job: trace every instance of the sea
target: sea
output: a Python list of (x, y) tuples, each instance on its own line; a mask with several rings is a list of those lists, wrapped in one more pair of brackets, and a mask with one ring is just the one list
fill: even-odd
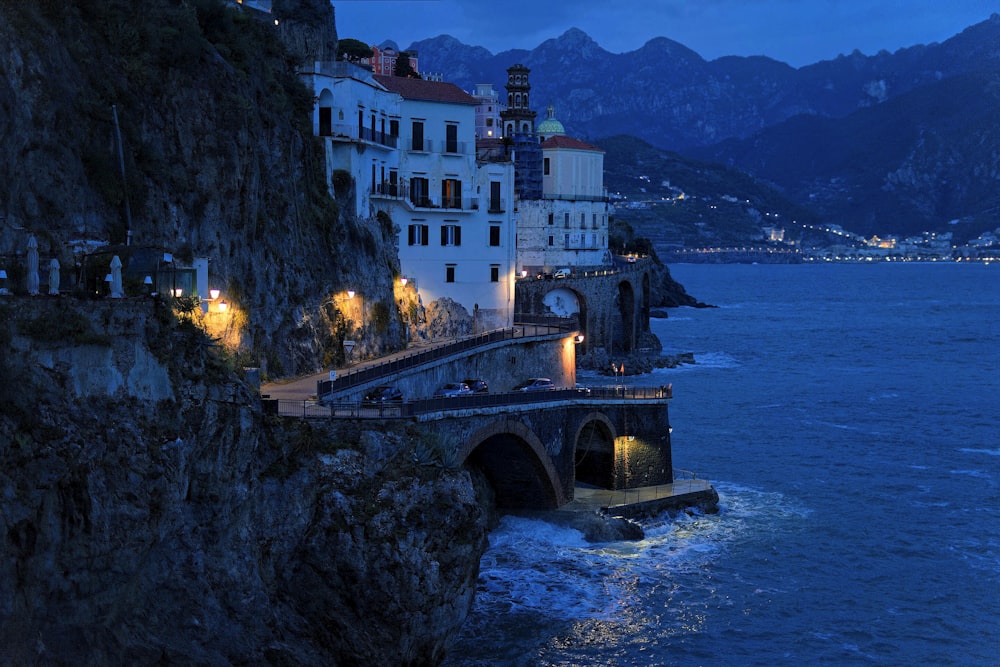
[[(445, 666), (567, 666), (1000, 665), (1000, 263), (882, 263), (866, 264), (732, 265), (671, 264), (671, 273), (693, 297), (718, 307), (672, 309), (667, 318), (650, 321), (667, 354), (693, 352), (696, 364), (627, 378), (635, 385), (674, 385), (670, 411), (674, 465), (710, 480), (720, 495), (719, 513), (663, 515), (643, 520), (644, 540), (589, 544), (578, 531), (532, 516), (507, 516), (493, 533), (482, 561), (474, 607)], [(580, 374), (583, 384), (600, 385), (604, 378)]]

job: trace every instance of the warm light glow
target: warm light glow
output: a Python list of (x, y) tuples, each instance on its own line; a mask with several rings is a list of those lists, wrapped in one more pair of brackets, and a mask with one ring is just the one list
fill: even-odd
[(400, 278), (400, 282), (402, 286), (405, 286), (408, 282), (408, 280), (405, 276)]
[(522, 270), (520, 273), (521, 277), (524, 278), (526, 277), (528, 272), (527, 271), (522, 269)]
[(575, 338), (575, 342), (578, 343), (582, 343), (584, 339), (585, 338), (583, 334), (578, 334)]
[(228, 308), (228, 303), (224, 300), (223, 300), (218, 304), (218, 308), (220, 312), (226, 312)]
[(181, 297), (183, 294), (183, 289), (181, 288), (177, 288), (173, 289), (173, 296), (177, 298)]
[(351, 290), (347, 290), (347, 294), (349, 299), (353, 299), (355, 295), (355, 291)]
[(220, 295), (220, 290), (215, 288), (209, 290), (209, 294), (211, 299), (214, 300), (218, 299)]
[(635, 436), (633, 435), (629, 435), (628, 434), (627, 439), (629, 442), (633, 442), (635, 440)]

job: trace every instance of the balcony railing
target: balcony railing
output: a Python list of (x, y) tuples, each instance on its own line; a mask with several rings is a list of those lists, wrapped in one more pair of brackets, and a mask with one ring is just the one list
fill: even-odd
[(442, 198), (413, 192), (407, 183), (383, 181), (374, 185), (371, 192), (371, 197), (383, 199), (397, 199), (409, 201), (415, 208), (438, 209), (465, 211), (479, 210), (479, 197), (460, 197)]
[(489, 202), (489, 206), (488, 213), (504, 213), (506, 210), (506, 200), (502, 198), (495, 199), (491, 198)]
[(385, 146), (391, 148), (397, 148), (399, 137), (367, 127), (360, 128), (356, 125), (345, 123), (334, 123), (327, 127), (320, 127), (320, 136), (328, 136), (335, 139), (360, 140)]
[(435, 153), (444, 155), (471, 156), (474, 144), (470, 142), (450, 142), (443, 140), (435, 140), (425, 139), (419, 147), (407, 146), (407, 150), (412, 152)]

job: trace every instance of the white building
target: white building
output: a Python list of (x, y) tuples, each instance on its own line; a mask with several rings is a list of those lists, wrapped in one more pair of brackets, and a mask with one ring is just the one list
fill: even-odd
[(313, 72), (305, 72), (300, 75), (314, 91), (317, 101), (313, 117), (313, 130), (316, 135), (327, 138), (325, 145), (326, 170), (331, 188), (353, 189), (352, 212), (356, 217), (365, 218), (373, 215), (371, 193), (386, 189), (394, 174), (398, 173), (399, 158), (398, 141), (401, 97), (378, 84), (368, 68), (347, 62), (316, 62)]
[(475, 99), (451, 83), (377, 75), (375, 81), (401, 97), (398, 185), (396, 194), (376, 195), (375, 208), (386, 211), (400, 229), (399, 256), (403, 275), (415, 281), (424, 305), (446, 296), (461, 304), (475, 319), (478, 328), (498, 328), (512, 325), (514, 301), (514, 244), (513, 207), (506, 205), (513, 190), (513, 164), (508, 160), (476, 161)]
[(518, 268), (530, 275), (565, 268), (576, 270), (600, 267), (611, 263), (608, 251), (609, 216), (613, 213), (603, 182), (603, 150), (579, 140), (566, 136), (562, 124), (555, 119), (553, 109), (549, 106), (548, 117), (538, 127), (536, 132), (541, 143), (542, 155), (542, 199), (520, 200), (518, 210)]

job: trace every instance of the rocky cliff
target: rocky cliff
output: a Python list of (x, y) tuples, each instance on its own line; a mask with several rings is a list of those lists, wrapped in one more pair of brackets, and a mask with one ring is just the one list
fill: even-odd
[[(93, 291), (85, 261), (99, 251), (119, 253), (127, 267), (140, 250), (153, 249), (169, 252), (184, 266), (197, 257), (208, 257), (213, 286), (219, 287), (241, 323), (236, 340), (243, 361), (273, 377), (318, 370), (342, 354), (343, 337), (359, 340), (356, 356), (399, 347), (405, 338), (391, 285), (398, 268), (392, 226), (345, 217), (328, 193), (320, 143), (311, 133), (312, 96), (295, 75), (297, 66), (328, 51), (336, 38), (332, 7), (319, 0), (285, 0), (273, 3), (282, 21), (218, 0), (178, 3), (77, 0), (70, 2), (1, 3), (0, 12), (0, 182), (0, 261), (16, 283), (29, 235), (36, 236), (44, 263), (56, 257), (65, 271), (63, 290)], [(358, 330), (335, 297), (349, 289), (365, 294), (368, 307), (384, 310), (377, 329)]]
[(434, 664), (441, 659), (472, 602), (480, 557), (486, 546), (488, 498), (480, 497), (469, 473), (447, 467), (433, 438), (407, 429), (351, 423), (336, 428), (264, 418), (250, 388), (230, 371), (231, 361), (197, 329), (154, 300), (80, 301), (64, 298), (0, 296), (0, 663), (62, 665), (154, 664), (294, 664), (299, 665)]

